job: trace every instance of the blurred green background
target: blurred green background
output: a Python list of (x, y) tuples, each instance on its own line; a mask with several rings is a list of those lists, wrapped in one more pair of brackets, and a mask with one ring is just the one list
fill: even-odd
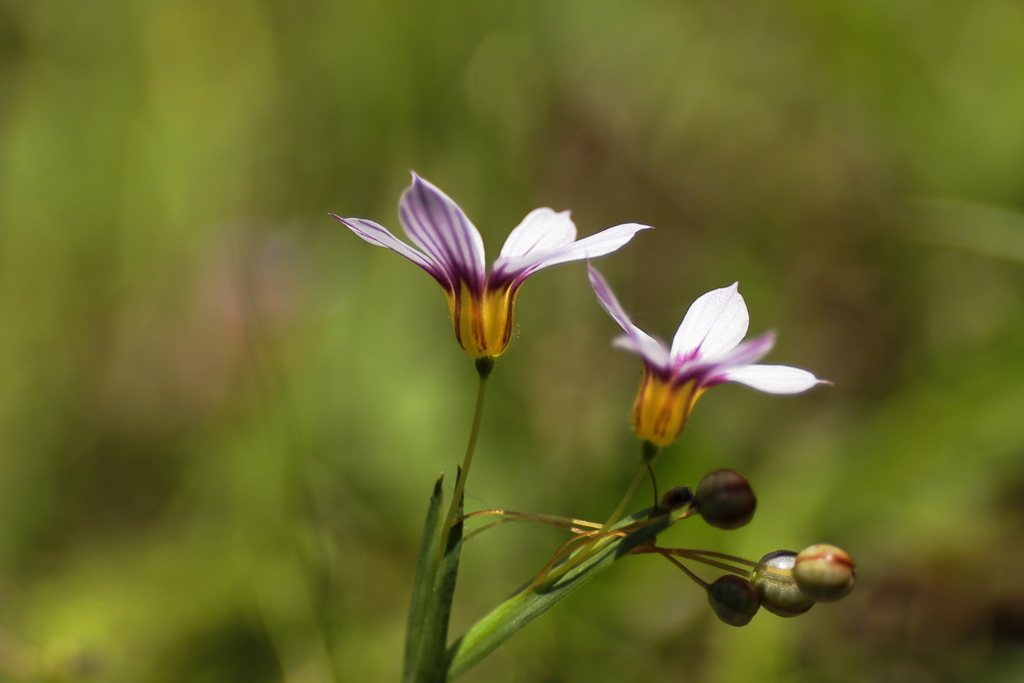
[[(695, 296), (739, 279), (755, 331), (780, 331), (771, 361), (803, 366), (836, 383), (796, 397), (770, 397), (736, 385), (717, 388), (702, 399), (684, 436), (656, 464), (661, 485), (690, 484), (721, 466), (746, 472), (761, 500), (754, 523), (731, 534), (682, 523), (663, 542), (752, 556), (829, 540), (858, 558), (861, 583), (851, 598), (787, 621), (762, 613), (744, 630), (717, 623), (701, 591), (656, 556), (637, 557), (615, 567), (524, 630), (464, 679), (471, 682), (682, 681), (832, 681), (1024, 681), (1024, 6), (1017, 0), (719, 0), (533, 0), (528, 2), (284, 0), (0, 0), (0, 679), (134, 682), (395, 681), (421, 518), (435, 477), (461, 460), (476, 386), (472, 364), (455, 343), (440, 288), (413, 264), (359, 240), (326, 213), (372, 218), (397, 230), (396, 202), (412, 168), (453, 196), (480, 228), (492, 256), (520, 217), (539, 205), (571, 210), (582, 235), (631, 220), (657, 227), (598, 264), (640, 326), (668, 339)], [(467, 504), (602, 519), (631, 479), (637, 451), (628, 423), (639, 362), (608, 344), (617, 329), (597, 306), (580, 263), (539, 273), (520, 293), (516, 337), (493, 379)], [(564, 537), (545, 526), (504, 525), (467, 544), (452, 628), (455, 636), (537, 570)]]

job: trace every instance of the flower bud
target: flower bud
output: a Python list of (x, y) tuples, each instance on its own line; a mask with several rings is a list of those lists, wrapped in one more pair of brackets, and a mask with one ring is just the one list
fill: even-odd
[(801, 591), (816, 601), (827, 602), (837, 601), (850, 593), (854, 588), (856, 577), (856, 566), (851, 556), (840, 548), (826, 544), (815, 544), (803, 550), (796, 556), (793, 571), (793, 575)]
[(749, 523), (753, 516), (757, 505), (756, 498), (746, 478), (732, 469), (721, 469), (705, 475), (697, 487), (696, 496), (698, 510), (706, 522), (715, 527), (727, 530), (739, 528)]
[(694, 499), (694, 495), (691, 488), (683, 486), (678, 486), (670, 489), (663, 494), (659, 503), (659, 508), (670, 511), (676, 510), (692, 503)]
[(723, 623), (738, 627), (747, 625), (757, 612), (761, 603), (761, 599), (756, 588), (749, 580), (731, 574), (727, 574), (719, 578), (708, 587), (708, 600), (716, 615)]
[(759, 594), (764, 608), (780, 617), (793, 617), (808, 611), (814, 604), (814, 600), (801, 591), (793, 575), (793, 568), (798, 554), (791, 551), (780, 550), (765, 555), (754, 570), (751, 579)]

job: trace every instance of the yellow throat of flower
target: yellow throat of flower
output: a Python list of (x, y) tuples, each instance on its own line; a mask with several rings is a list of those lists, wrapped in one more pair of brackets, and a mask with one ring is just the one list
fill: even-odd
[(671, 444), (678, 436), (685, 426), (690, 413), (696, 401), (706, 388), (697, 386), (694, 379), (681, 383), (673, 382), (671, 377), (664, 377), (645, 365), (643, 379), (633, 407), (633, 428), (638, 437), (662, 447)]
[(485, 290), (482, 294), (472, 292), (465, 283), (460, 283), (458, 291), (446, 293), (452, 321), (457, 339), (462, 348), (473, 358), (496, 357), (502, 354), (508, 346), (512, 332), (514, 299), (515, 293), (510, 286), (494, 291)]

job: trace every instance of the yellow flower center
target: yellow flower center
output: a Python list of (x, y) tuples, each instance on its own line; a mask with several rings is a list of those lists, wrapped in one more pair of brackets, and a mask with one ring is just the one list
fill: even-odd
[(473, 358), (494, 357), (501, 355), (507, 348), (512, 332), (514, 297), (515, 293), (510, 286), (491, 291), (486, 289), (482, 294), (472, 292), (465, 283), (460, 283), (458, 291), (452, 293), (446, 292), (452, 321), (457, 339), (462, 348)]
[(693, 406), (706, 387), (697, 387), (694, 378), (682, 383), (674, 382), (671, 377), (665, 377), (645, 365), (643, 379), (633, 407), (633, 426), (637, 436), (658, 446), (667, 446), (675, 440), (685, 426)]

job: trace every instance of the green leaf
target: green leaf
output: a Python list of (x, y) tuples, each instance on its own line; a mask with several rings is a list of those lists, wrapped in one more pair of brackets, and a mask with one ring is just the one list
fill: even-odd
[[(447, 675), (447, 648), (448, 629), (461, 552), (464, 522), (460, 521), (453, 525), (446, 540), (446, 545), (437, 574), (434, 590), (434, 602), (432, 611), (428, 614), (424, 631), (418, 672), (415, 681), (419, 683), (444, 683)], [(463, 502), (461, 499), (455, 517), (461, 517), (463, 513)]]
[[(443, 473), (435, 484), (428, 508), (422, 535), (412, 598), (409, 608), (402, 679), (404, 683), (443, 683), (446, 675), (448, 626), (457, 577), (463, 537), (463, 525), (461, 521), (453, 525), (447, 537), (443, 538), (444, 513)], [(456, 514), (460, 518), (463, 512), (463, 503), (460, 499)], [(442, 553), (440, 545), (443, 541), (445, 545)]]
[(427, 627), (433, 620), (432, 614), (436, 608), (434, 589), (441, 562), (437, 550), (443, 520), (442, 513), (444, 500), (443, 485), (444, 472), (436, 480), (429, 504), (422, 533), (412, 596), (409, 608), (407, 625), (402, 679), (404, 683), (414, 683), (423, 653)]
[[(680, 518), (684, 510), (670, 515), (664, 515), (626, 536), (613, 540), (564, 575), (535, 587), (526, 587), (501, 604), (473, 626), (448, 649), (447, 681), (455, 681), (528, 623), (590, 580), (617, 560), (639, 546), (650, 541)], [(648, 508), (623, 519), (613, 527), (618, 528), (647, 518), (653, 510)]]

